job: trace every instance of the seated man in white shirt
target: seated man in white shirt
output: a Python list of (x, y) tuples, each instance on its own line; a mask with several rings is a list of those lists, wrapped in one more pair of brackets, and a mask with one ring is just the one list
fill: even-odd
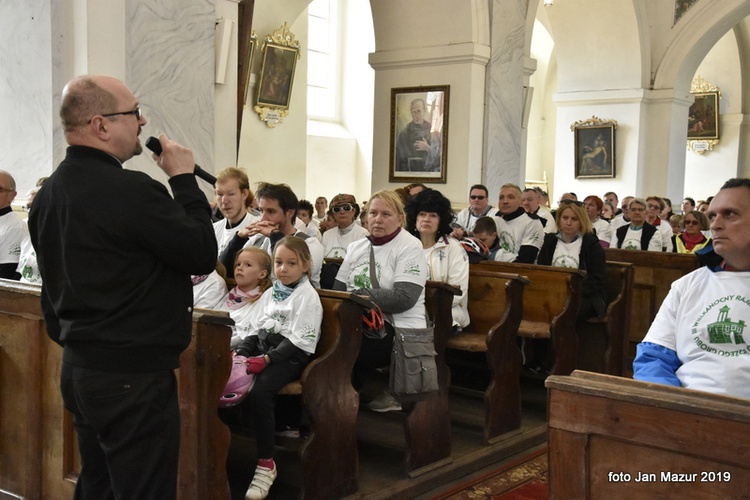
[(11, 205), (17, 194), (15, 181), (9, 172), (0, 170), (0, 278), (19, 280), (20, 276), (16, 271), (21, 251), (21, 244), (28, 233), (26, 226), (20, 218), (13, 213)]
[(714, 244), (696, 252), (699, 259), (706, 265), (674, 282), (646, 336), (638, 346), (634, 367), (635, 379), (750, 399), (750, 350), (745, 329), (750, 322), (750, 302), (747, 291), (750, 280), (750, 178), (728, 180), (711, 202), (708, 214), (710, 221)]
[(611, 227), (613, 231), (614, 231), (620, 227), (626, 225), (630, 223), (629, 209), (628, 209), (630, 202), (635, 198), (632, 196), (627, 196), (621, 201), (620, 213), (613, 218), (610, 222)]
[(253, 201), (253, 194), (250, 189), (248, 176), (244, 169), (229, 167), (221, 170), (216, 176), (215, 193), (217, 205), (224, 218), (214, 223), (214, 229), (218, 245), (218, 252), (220, 256), (228, 243), (239, 229), (246, 227), (258, 219), (248, 211)]
[(475, 223), (478, 218), (483, 216), (492, 215), (493, 206), (489, 204), (488, 190), (486, 186), (479, 184), (470, 187), (469, 202), (469, 206), (460, 211), (453, 226), (454, 230), (452, 236), (460, 240), (465, 236), (471, 236)]
[(240, 229), (229, 242), (219, 258), (226, 269), (228, 277), (233, 277), (234, 259), (237, 251), (246, 246), (254, 246), (266, 250), (271, 256), (276, 245), (283, 237), (292, 235), (304, 239), (310, 250), (312, 259), (311, 276), (310, 280), (314, 287), (320, 288), (320, 275), (323, 259), (323, 247), (317, 239), (297, 230), (294, 225), (299, 201), (295, 194), (287, 184), (279, 184), (261, 183), (256, 193), (260, 210), (262, 214), (260, 220)]
[(549, 234), (557, 232), (556, 224), (550, 210), (540, 204), (539, 195), (538, 191), (532, 188), (523, 189), (522, 195), (521, 204), (527, 213), (539, 219), (542, 224), (545, 233)]
[(498, 204), (499, 210), (494, 218), (496, 225), (500, 248), (495, 253), (494, 260), (507, 262), (534, 263), (543, 242), (544, 232), (541, 223), (538, 218), (530, 216), (521, 206), (521, 190), (516, 184), (505, 184), (500, 191)]

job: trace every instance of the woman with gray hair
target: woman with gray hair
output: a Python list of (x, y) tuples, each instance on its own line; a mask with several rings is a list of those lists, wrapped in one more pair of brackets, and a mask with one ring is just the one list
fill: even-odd
[(622, 226), (616, 230), (610, 243), (610, 248), (617, 248), (635, 250), (662, 251), (662, 241), (660, 236), (656, 227), (646, 222), (647, 201), (642, 198), (634, 198), (628, 205), (630, 223)]

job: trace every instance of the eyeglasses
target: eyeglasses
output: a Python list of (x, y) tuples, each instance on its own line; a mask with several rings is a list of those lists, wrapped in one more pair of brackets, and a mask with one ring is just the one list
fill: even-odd
[(136, 107), (134, 110), (123, 112), (118, 112), (99, 115), (105, 117), (110, 117), (120, 115), (134, 115), (138, 121), (140, 121), (142, 117), (142, 113), (140, 107)]
[(685, 220), (684, 223), (684, 225), (699, 225), (699, 221), (695, 220)]
[(476, 195), (472, 195), (471, 194), (470, 199), (475, 200), (483, 200), (487, 197), (486, 196)]
[(13, 192), (16, 190), (8, 188), (0, 187), (0, 192)]
[(631, 207), (629, 208), (629, 212), (643, 212), (647, 209), (645, 207), (639, 206), (637, 207)]
[(343, 211), (348, 212), (352, 211), (355, 208), (351, 205), (349, 204), (345, 204), (347, 205), (344, 205), (332, 207), (332, 211), (335, 213), (338, 213), (343, 210)]
[(661, 207), (658, 205), (648, 205), (648, 209), (657, 210), (661, 210)]
[(568, 205), (573, 204), (580, 207), (583, 207), (583, 202), (575, 200), (571, 200), (567, 199), (565, 200), (560, 200), (559, 203), (561, 205)]

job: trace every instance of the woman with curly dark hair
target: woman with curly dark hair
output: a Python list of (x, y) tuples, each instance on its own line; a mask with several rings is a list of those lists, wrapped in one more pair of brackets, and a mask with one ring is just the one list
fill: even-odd
[(467, 307), (467, 295), (469, 275), (469, 261), (466, 253), (459, 241), (451, 237), (452, 230), (451, 223), (456, 219), (451, 207), (450, 201), (438, 191), (427, 188), (410, 199), (405, 208), (407, 224), (407, 230), (421, 240), (428, 267), (429, 279), (444, 282), (460, 288), (462, 292), (461, 296), (454, 297), (452, 310), (454, 331), (458, 331), (469, 324), (469, 317)]

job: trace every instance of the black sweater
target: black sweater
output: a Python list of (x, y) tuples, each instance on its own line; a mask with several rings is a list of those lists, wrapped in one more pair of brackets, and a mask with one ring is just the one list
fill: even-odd
[[(604, 314), (604, 307), (608, 301), (606, 297), (606, 259), (604, 251), (599, 242), (598, 237), (594, 234), (583, 234), (578, 268), (587, 272), (586, 278), (582, 281), (582, 297), (584, 301), (596, 301), (590, 305), (599, 317)], [(537, 261), (538, 265), (551, 265), (558, 240), (557, 234), (546, 234)]]
[(29, 228), (43, 280), (42, 308), (49, 336), (64, 347), (64, 361), (78, 366), (110, 372), (145, 372), (176, 368), (179, 364), (179, 355), (191, 341), (192, 295), (191, 274), (207, 274), (215, 268), (217, 245), (210, 219), (210, 208), (192, 173), (169, 178), (174, 200), (163, 185), (143, 173), (127, 170), (111, 155), (89, 147), (70, 146), (66, 157), (38, 193), (29, 217)]

